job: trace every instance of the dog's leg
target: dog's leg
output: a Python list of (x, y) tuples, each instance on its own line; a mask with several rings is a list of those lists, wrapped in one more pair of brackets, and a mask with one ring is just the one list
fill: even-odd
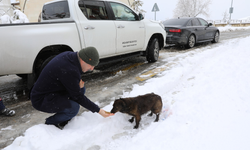
[(150, 118), (153, 114), (152, 110), (151, 113), (147, 116), (150, 116)]
[(154, 122), (158, 122), (160, 113), (157, 113), (156, 116), (156, 118)]
[(137, 129), (139, 127), (139, 123), (141, 119), (141, 117), (142, 116), (139, 115), (135, 116), (136, 122), (136, 126), (135, 124), (134, 129)]
[(134, 117), (133, 116), (132, 118), (128, 120), (132, 123), (133, 123), (134, 119)]

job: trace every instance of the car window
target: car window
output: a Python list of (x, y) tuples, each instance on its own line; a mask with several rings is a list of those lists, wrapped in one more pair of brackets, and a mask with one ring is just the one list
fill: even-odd
[(192, 26), (192, 22), (190, 20), (187, 25), (188, 26)]
[(204, 20), (199, 18), (199, 20), (202, 26), (208, 26), (208, 22)]
[(78, 3), (81, 10), (86, 17), (87, 18), (90, 20), (108, 20), (108, 17), (106, 8), (104, 4), (104, 2), (96, 1), (79, 1), (79, 3)]
[(116, 3), (110, 3), (111, 6), (116, 20), (127, 21), (133, 21), (138, 20), (138, 17), (137, 16), (131, 9), (124, 5)]
[(181, 25), (181, 26), (187, 23), (188, 20), (186, 19), (170, 19), (163, 22), (164, 25)]
[(201, 26), (200, 21), (199, 23), (198, 19), (194, 18), (196, 19), (192, 19), (192, 25), (195, 26)]
[(43, 8), (42, 12), (42, 16), (43, 20), (58, 19), (69, 18), (70, 16), (69, 8), (68, 6), (68, 2), (66, 1), (60, 1), (62, 2), (57, 2), (45, 5)]

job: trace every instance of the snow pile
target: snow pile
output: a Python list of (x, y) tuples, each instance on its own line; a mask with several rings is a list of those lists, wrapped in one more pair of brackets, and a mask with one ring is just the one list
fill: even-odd
[(249, 30), (250, 28), (250, 26), (246, 27), (236, 27), (226, 26), (224, 27), (218, 27), (221, 33), (222, 32), (229, 32), (239, 30)]
[(6, 14), (0, 17), (0, 20), (2, 24), (18, 23), (29, 23), (29, 21), (27, 17), (24, 13), (19, 10), (14, 10), (13, 14), (14, 15), (10, 17), (10, 16)]
[[(182, 150), (186, 149), (195, 150), (244, 150), (249, 149), (250, 145), (249, 141), (250, 137), (250, 91), (249, 93), (250, 85), (250, 63), (249, 58), (250, 54), (249, 45), (250, 37), (224, 41), (212, 47), (208, 46), (188, 52), (165, 57), (166, 64), (174, 63), (173, 67), (167, 69), (156, 77), (148, 80), (144, 85), (134, 85), (132, 92), (124, 92), (123, 97), (131, 97), (153, 92), (160, 95), (162, 97), (164, 108), (159, 122), (154, 123), (155, 116), (151, 117), (143, 116), (138, 130), (133, 129), (134, 124), (129, 123), (130, 116), (120, 113), (108, 118), (103, 118), (98, 114), (89, 112), (85, 112), (71, 120), (64, 130), (60, 130), (53, 126), (41, 124), (33, 126), (26, 131), (23, 136), (16, 138), (14, 142), (3, 150), (66, 150), (70, 149), (79, 150), (123, 150), (127, 149), (132, 150)], [(112, 103), (103, 109), (111, 111)], [(168, 55), (167, 52), (162, 55)]]
[(9, 15), (6, 14), (0, 17), (1, 24), (2, 23), (3, 24), (7, 24), (11, 23), (11, 17), (10, 19)]
[(12, 23), (29, 23), (29, 21), (27, 17), (24, 13), (19, 10), (14, 10), (14, 16), (12, 18)]

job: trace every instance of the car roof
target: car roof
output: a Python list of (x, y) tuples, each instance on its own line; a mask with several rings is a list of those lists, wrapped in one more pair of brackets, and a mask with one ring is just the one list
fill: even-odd
[(179, 26), (185, 26), (189, 21), (190, 20), (197, 18), (195, 17), (185, 17), (181, 18), (177, 17), (179, 18), (174, 18), (166, 20), (163, 22), (164, 26), (172, 25)]

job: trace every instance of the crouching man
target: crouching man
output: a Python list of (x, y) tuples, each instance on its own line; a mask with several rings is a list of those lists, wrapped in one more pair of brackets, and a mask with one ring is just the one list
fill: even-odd
[(95, 47), (88, 47), (77, 52), (64, 52), (58, 55), (51, 60), (45, 67), (42, 71), (39, 77), (34, 85), (30, 95), (33, 107), (38, 110), (43, 112), (52, 113), (56, 113), (46, 119), (45, 124), (50, 125), (54, 125), (61, 129), (67, 124), (69, 120), (76, 116), (80, 108), (79, 104), (94, 113), (96, 112), (100, 114), (101, 116), (106, 117), (112, 116), (113, 114), (105, 112), (103, 109), (101, 109), (94, 103), (85, 96), (85, 90), (84, 83), (81, 78), (81, 74), (88, 71), (93, 70), (95, 66), (97, 66), (99, 62), (99, 54)]

